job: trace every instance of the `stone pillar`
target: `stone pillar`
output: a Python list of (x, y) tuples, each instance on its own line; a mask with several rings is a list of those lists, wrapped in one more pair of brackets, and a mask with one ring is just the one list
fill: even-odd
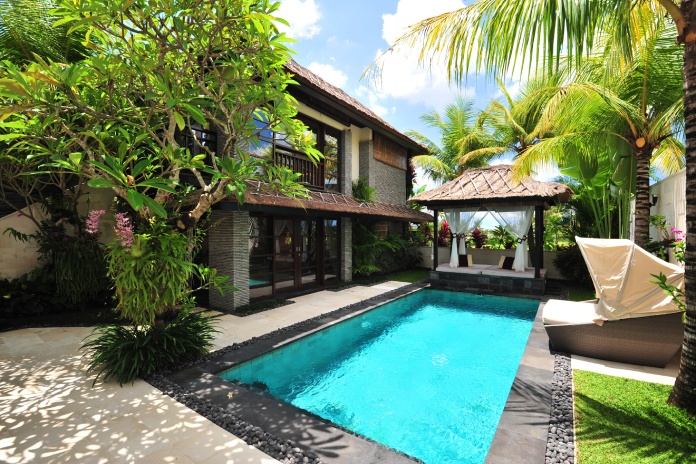
[(373, 150), (373, 141), (363, 141), (359, 143), (359, 175), (366, 180), (368, 186), (375, 187), (371, 178), (371, 173), (374, 161)]
[(352, 191), (352, 134), (350, 130), (341, 131), (341, 136), (339, 142), (339, 173), (340, 193), (347, 195), (351, 195)]
[(249, 228), (249, 213), (245, 211), (213, 210), (211, 217), (211, 223), (219, 223), (209, 231), (208, 239), (209, 247), (209, 267), (217, 269), (217, 275), (230, 276), (228, 283), (239, 290), (235, 292), (229, 291), (222, 295), (216, 290), (211, 289), (209, 293), (209, 302), (211, 309), (230, 311), (238, 307), (249, 303), (249, 254), (248, 250)]
[(340, 279), (345, 282), (350, 282), (352, 279), (352, 228), (351, 219), (347, 217), (340, 217), (340, 242), (341, 264)]

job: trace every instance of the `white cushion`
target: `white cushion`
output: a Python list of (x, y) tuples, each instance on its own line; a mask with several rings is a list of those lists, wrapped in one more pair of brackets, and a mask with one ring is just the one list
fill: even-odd
[(567, 324), (581, 324), (594, 323), (597, 317), (595, 309), (597, 305), (593, 302), (578, 302), (550, 299), (544, 306), (542, 314), (543, 323), (546, 325)]

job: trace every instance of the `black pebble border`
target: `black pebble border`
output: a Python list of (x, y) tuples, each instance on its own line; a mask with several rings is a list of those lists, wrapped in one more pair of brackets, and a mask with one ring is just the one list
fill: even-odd
[[(383, 303), (389, 300), (411, 292), (428, 285), (422, 282), (405, 286), (368, 299), (277, 330), (249, 340), (222, 348), (192, 362), (182, 363), (170, 369), (152, 375), (145, 379), (150, 384), (162, 392), (246, 442), (281, 462), (285, 464), (326, 464), (311, 451), (302, 450), (289, 440), (280, 439), (249, 423), (207, 400), (202, 399), (193, 393), (168, 380), (165, 376), (185, 368), (212, 360), (224, 354), (254, 343), (314, 322), (328, 316), (344, 313), (348, 314), (363, 308)], [(421, 461), (413, 459), (416, 463)]]
[(290, 441), (277, 438), (225, 410), (221, 407), (213, 404), (210, 400), (204, 400), (163, 377), (157, 373), (146, 380), (156, 388), (192, 410), (256, 448), (285, 464), (326, 464), (312, 452), (302, 450)]
[(545, 457), (545, 464), (575, 464), (574, 424), (573, 415), (572, 368), (569, 354), (555, 353), (554, 374), (552, 384), (552, 405), (547, 443), (547, 449)]

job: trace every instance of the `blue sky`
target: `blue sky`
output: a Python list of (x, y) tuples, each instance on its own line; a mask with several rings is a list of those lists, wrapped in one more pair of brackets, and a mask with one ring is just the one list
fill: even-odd
[[(472, 75), (462, 87), (450, 86), (441, 70), (431, 72), (418, 68), (416, 60), (416, 52), (391, 55), (385, 64), (381, 87), (376, 88), (361, 80), (361, 75), (379, 54), (388, 48), (407, 26), (420, 20), (462, 7), (464, 3), (460, 0), (354, 0), (348, 1), (326, 0), (281, 0), (281, 8), (278, 14), (292, 25), (287, 34), (299, 41), (292, 46), (297, 53), (296, 61), (356, 98), (402, 132), (411, 129), (417, 130), (435, 141), (439, 141), (439, 134), (426, 126), (419, 119), (420, 115), (435, 110), (442, 111), (458, 94), (473, 99), (476, 108), (484, 109), (492, 98), (499, 96), (497, 85), (491, 77)], [(506, 83), (510, 92), (515, 93), (520, 83), (511, 81)]]

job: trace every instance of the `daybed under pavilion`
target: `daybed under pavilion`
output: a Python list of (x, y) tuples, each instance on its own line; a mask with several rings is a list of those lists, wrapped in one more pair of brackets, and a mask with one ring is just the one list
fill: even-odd
[[(450, 263), (438, 264), (438, 245), (435, 239), (433, 245), (433, 268), (431, 274), (431, 283), (435, 286), (529, 294), (544, 294), (546, 271), (543, 267), (543, 212), (551, 206), (569, 201), (573, 193), (569, 187), (559, 183), (538, 181), (530, 177), (515, 177), (509, 164), (466, 170), (461, 176), (436, 188), (413, 196), (409, 201), (427, 207), (434, 212), (435, 230), (438, 230), (438, 211), (444, 211), (453, 235)], [(464, 237), (474, 229), (487, 214), (491, 214), (500, 224), (518, 240), (513, 270), (501, 269), (497, 266), (485, 265), (474, 263), (470, 266), (460, 267), (460, 255), (466, 255)], [(533, 269), (528, 267), (527, 235), (534, 217), (536, 219), (535, 228), (536, 252)]]
[(576, 238), (593, 281), (598, 300), (585, 302), (574, 302), (550, 299), (543, 308), (543, 322), (553, 348), (558, 351), (605, 360), (659, 367), (664, 367), (680, 348), (684, 334), (684, 328), (681, 311), (668, 295), (657, 285), (649, 281), (656, 279), (652, 275), (664, 274), (669, 284), (681, 289), (684, 285), (684, 271), (681, 267), (664, 261), (642, 249), (629, 240)]

